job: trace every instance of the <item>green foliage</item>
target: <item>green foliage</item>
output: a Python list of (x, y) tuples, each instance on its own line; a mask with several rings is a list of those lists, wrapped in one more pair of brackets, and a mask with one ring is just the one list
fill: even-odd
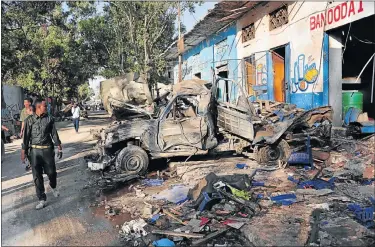
[[(164, 56), (168, 47), (176, 38), (176, 31), (175, 24), (177, 17), (178, 2), (164, 1), (152, 2), (148, 1), (130, 2), (126, 1), (106, 2), (103, 13), (97, 13), (95, 2), (84, 1), (78, 2), (72, 1), (64, 2), (35, 2), (21, 1), (7, 2), (1, 1), (2, 16), (1, 31), (2, 45), (2, 82), (19, 85), (30, 91), (37, 92), (42, 96), (69, 97), (76, 97), (85, 98), (88, 94), (86, 81), (99, 73), (107, 78), (117, 76), (132, 71), (146, 75), (146, 83), (152, 85), (163, 75), (166, 63)], [(181, 11), (188, 9), (193, 12), (195, 2), (182, 2)]]
[[(86, 81), (97, 72), (98, 66), (96, 62), (90, 63), (92, 52), (87, 52), (89, 49), (79, 36), (78, 25), (69, 21), (75, 14), (76, 9), (70, 9), (73, 11), (64, 11), (60, 2), (1, 2), (2, 14), (2, 22), (1, 26), (2, 30), (2, 82), (22, 86), (27, 90), (38, 93), (42, 96), (53, 96), (61, 99), (64, 97), (74, 97), (78, 95), (78, 86)], [(81, 13), (87, 14), (87, 3), (82, 5), (75, 3), (83, 11), (79, 12), (79, 16), (85, 16)]]
[(81, 100), (85, 101), (89, 98), (94, 95), (94, 92), (92, 88), (90, 88), (89, 83), (85, 83), (78, 86), (78, 95), (80, 99)]

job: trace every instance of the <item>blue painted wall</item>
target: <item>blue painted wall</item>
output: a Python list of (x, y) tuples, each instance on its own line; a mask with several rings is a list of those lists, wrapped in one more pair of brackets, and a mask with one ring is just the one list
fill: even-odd
[[(218, 66), (226, 64), (228, 68), (228, 78), (238, 81), (238, 72), (241, 65), (240, 60), (237, 60), (237, 54), (236, 29), (236, 25), (232, 25), (218, 33), (210, 36), (205, 40), (185, 52), (182, 57), (183, 61), (182, 72), (182, 80), (192, 79), (195, 74), (200, 73), (201, 75), (201, 79), (211, 82), (213, 78), (214, 69)], [(175, 84), (178, 80), (178, 63), (177, 59), (174, 68), (174, 72)], [(233, 88), (233, 95), (236, 90), (232, 85), (228, 86)], [(222, 93), (224, 90), (222, 84), (220, 87)], [(222, 95), (218, 96), (221, 98)]]

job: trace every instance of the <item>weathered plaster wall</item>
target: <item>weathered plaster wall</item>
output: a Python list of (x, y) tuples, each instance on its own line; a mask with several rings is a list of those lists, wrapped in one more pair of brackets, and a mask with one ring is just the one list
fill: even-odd
[[(228, 68), (228, 78), (236, 80), (238, 79), (238, 73), (239, 63), (237, 60), (237, 52), (235, 40), (236, 34), (236, 24), (229, 27), (216, 34), (212, 35), (194, 47), (191, 48), (183, 54), (182, 78), (183, 80), (190, 79), (197, 73), (201, 73), (201, 79), (211, 81), (213, 77), (213, 69), (222, 64), (227, 64)], [(178, 64), (177, 61), (174, 67), (174, 83), (178, 83)], [(222, 43), (219, 47), (214, 45), (218, 43)]]
[(2, 119), (11, 119), (11, 117), (15, 114), (19, 114), (23, 107), (24, 94), (22, 88), (18, 86), (2, 85), (2, 100), (5, 104), (2, 105), (1, 114)]
[[(314, 107), (328, 104), (328, 38), (325, 31), (344, 25), (348, 23), (374, 14), (374, 2), (354, 1), (346, 2), (334, 2), (327, 6), (327, 2), (297, 2), (288, 6), (289, 18), (289, 23), (276, 29), (269, 31), (269, 13), (278, 8), (281, 4), (276, 2), (269, 3), (253, 12), (250, 12), (237, 21), (237, 40), (241, 38), (242, 28), (254, 22), (256, 28), (255, 39), (249, 41), (244, 43), (240, 40), (237, 48), (238, 58), (245, 58), (255, 53), (257, 71), (257, 76), (259, 69), (261, 75), (265, 76), (268, 85), (268, 89), (272, 89), (272, 70), (271, 61), (258, 52), (267, 51), (275, 47), (290, 44), (290, 62), (286, 61), (290, 76), (288, 81), (289, 93), (288, 102), (295, 103), (299, 107), (307, 109)], [(273, 99), (273, 93), (268, 93), (268, 99)], [(324, 29), (324, 20), (326, 17), (326, 25)], [(264, 82), (264, 78), (260, 80)]]

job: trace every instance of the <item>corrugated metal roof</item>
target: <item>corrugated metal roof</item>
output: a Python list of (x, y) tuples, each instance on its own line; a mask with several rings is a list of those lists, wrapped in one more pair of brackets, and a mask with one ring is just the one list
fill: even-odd
[[(256, 6), (260, 1), (222, 1), (214, 5), (213, 9), (209, 10), (208, 14), (193, 27), (194, 28), (184, 35), (185, 52), (207, 38), (208, 37), (224, 28), (233, 21), (239, 18), (244, 14)], [(167, 60), (176, 59), (178, 55), (177, 48), (177, 42), (174, 43), (168, 51)]]

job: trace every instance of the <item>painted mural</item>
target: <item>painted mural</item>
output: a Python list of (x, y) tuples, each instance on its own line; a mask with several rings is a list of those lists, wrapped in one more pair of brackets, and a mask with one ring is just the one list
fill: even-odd
[(294, 76), (291, 80), (292, 84), (291, 87), (292, 93), (303, 92), (307, 91), (309, 88), (313, 88), (315, 83), (316, 83), (319, 73), (313, 58), (310, 55), (306, 61), (306, 57), (304, 54), (300, 54), (297, 58), (297, 61), (294, 62), (293, 72), (292, 75)]
[(267, 85), (267, 70), (265, 65), (261, 63), (257, 65), (256, 70), (256, 85)]

